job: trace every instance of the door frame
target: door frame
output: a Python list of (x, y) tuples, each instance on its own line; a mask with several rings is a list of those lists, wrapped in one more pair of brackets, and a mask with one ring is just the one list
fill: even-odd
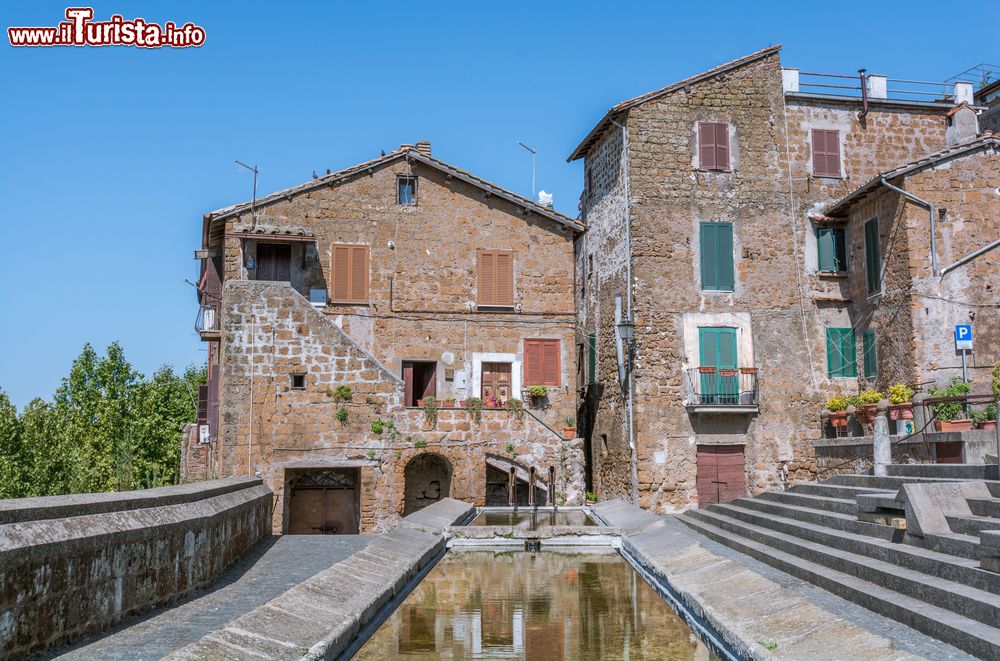
[(487, 362), (511, 363), (511, 397), (521, 398), (522, 380), (522, 361), (516, 353), (498, 353), (484, 352), (472, 354), (472, 371), (467, 397), (478, 397), (482, 390), (482, 363)]
[(354, 504), (356, 521), (358, 532), (354, 533), (339, 533), (343, 534), (361, 534), (362, 525), (361, 516), (362, 484), (362, 466), (316, 466), (314, 467), (305, 467), (285, 468), (283, 476), (283, 513), (282, 530), (283, 534), (290, 534), (292, 518), (293, 494), (293, 483), (300, 478), (313, 474), (334, 471), (347, 472), (355, 482), (354, 489)]

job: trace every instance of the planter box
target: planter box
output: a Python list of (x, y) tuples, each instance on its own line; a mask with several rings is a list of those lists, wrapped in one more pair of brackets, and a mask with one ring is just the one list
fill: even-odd
[(997, 421), (985, 421), (979, 423), (979, 428), (983, 430), (996, 430), (997, 426)]
[(890, 405), (889, 410), (890, 418), (893, 420), (904, 420), (913, 419), (912, 403), (900, 403), (902, 404)]
[(848, 416), (846, 411), (839, 411), (835, 412), (830, 412), (829, 420), (834, 428), (846, 428), (848, 425)]
[(572, 439), (576, 437), (576, 427), (562, 427), (563, 437), (566, 439)]
[(946, 432), (972, 430), (973, 421), (970, 419), (956, 419), (951, 421), (935, 420), (935, 429), (940, 432)]
[(860, 424), (873, 424), (877, 409), (877, 404), (869, 404), (857, 407), (855, 415)]

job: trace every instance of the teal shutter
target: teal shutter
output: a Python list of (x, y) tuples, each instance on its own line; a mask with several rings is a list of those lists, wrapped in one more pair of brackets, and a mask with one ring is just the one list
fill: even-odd
[(863, 333), (863, 348), (862, 346), (864, 375), (867, 378), (873, 378), (877, 376), (877, 349), (876, 338), (874, 329), (868, 328)]
[(819, 270), (823, 272), (839, 272), (847, 270), (847, 263), (845, 232), (843, 228), (819, 227), (817, 231), (818, 265)]
[(596, 350), (597, 338), (596, 333), (590, 333), (588, 336), (588, 383), (592, 384), (596, 382)]
[(732, 223), (725, 222), (700, 222), (701, 274), (702, 290), (711, 291), (734, 291), (734, 284), (733, 228)]
[(856, 343), (854, 329), (846, 328), (827, 328), (826, 335), (828, 374), (830, 378), (857, 377), (856, 360)]
[(877, 293), (881, 291), (881, 264), (879, 248), (879, 239), (878, 218), (873, 218), (866, 222), (864, 227), (865, 235), (865, 245), (866, 267), (868, 290), (869, 294)]
[(738, 397), (738, 375), (722, 376), (718, 370), (736, 370), (738, 363), (736, 336), (736, 329), (719, 327), (717, 328), (699, 328), (699, 350), (700, 366), (717, 368), (715, 372), (710, 374), (700, 374), (702, 402), (735, 403)]

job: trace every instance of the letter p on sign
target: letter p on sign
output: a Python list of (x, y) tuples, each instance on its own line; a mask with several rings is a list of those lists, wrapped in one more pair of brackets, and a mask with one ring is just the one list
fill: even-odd
[(957, 324), (955, 327), (955, 332), (956, 350), (967, 351), (973, 350), (973, 337), (972, 326), (968, 324)]

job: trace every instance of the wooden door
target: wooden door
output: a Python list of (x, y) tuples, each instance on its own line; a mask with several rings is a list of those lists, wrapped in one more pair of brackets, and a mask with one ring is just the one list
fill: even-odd
[(290, 281), (291, 246), (286, 244), (258, 244), (256, 264), (257, 280), (268, 281)]
[(404, 406), (417, 406), (417, 402), (421, 399), (428, 396), (436, 396), (436, 362), (429, 362), (403, 361), (402, 367), (404, 386)]
[(745, 469), (743, 445), (698, 445), (697, 450), (697, 476), (696, 480), (700, 508), (715, 503), (725, 503), (745, 496)]
[(289, 518), (287, 528), (288, 534), (357, 534), (359, 530), (359, 497), (357, 469), (333, 469), (305, 474), (291, 481), (287, 489), (289, 501)]
[(482, 363), (481, 384), (481, 397), (484, 402), (491, 398), (498, 404), (504, 404), (511, 395), (511, 363)]

